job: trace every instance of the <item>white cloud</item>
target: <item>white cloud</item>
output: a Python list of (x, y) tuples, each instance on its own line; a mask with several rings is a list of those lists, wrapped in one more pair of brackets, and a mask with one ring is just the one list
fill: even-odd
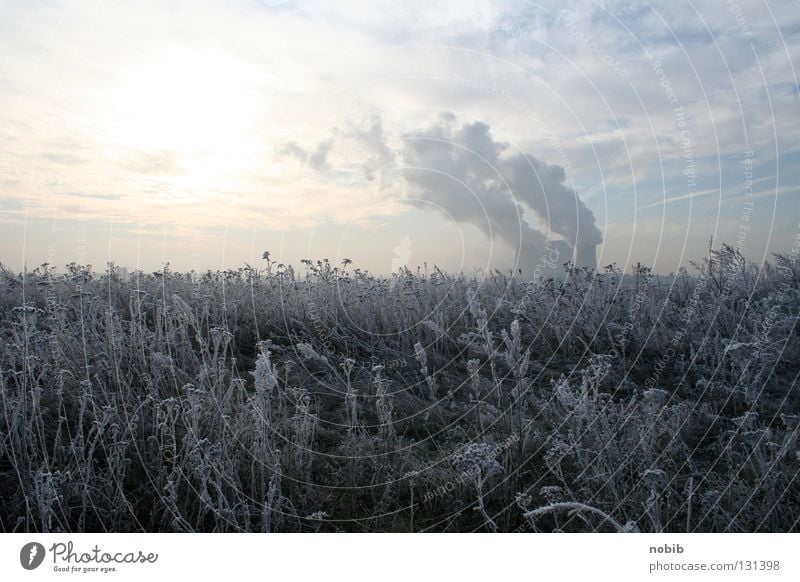
[[(800, 122), (795, 62), (800, 54), (800, 14), (790, 0), (730, 4), (709, 0), (632, 7), (629, 2), (545, 2), (541, 4), (480, 0), (464, 2), (225, 2), (218, 0), (109, 4), (55, 0), (34, 4), (12, 0), (0, 6), (0, 128), (4, 136), (0, 174), (22, 168), (27, 178), (5, 186), (9, 197), (26, 200), (32, 214), (106, 220), (110, 213), (189, 229), (251, 220), (253, 209), (267, 209), (271, 226), (306, 227), (322, 218), (345, 222), (362, 208), (381, 208), (367, 214), (385, 218), (402, 208), (386, 202), (384, 178), (396, 163), (397, 135), (432, 124), (441, 111), (453, 111), (463, 120), (488, 123), (496, 140), (566, 169), (566, 186), (579, 190), (606, 232), (612, 225), (633, 223), (634, 189), (648, 202), (657, 198), (664, 183), (682, 177), (684, 130), (689, 131), (691, 150), (708, 190), (726, 169), (717, 159), (754, 148), (760, 165), (800, 149)], [(58, 201), (59, 192), (82, 192), (96, 196), (69, 212)], [(658, 60), (678, 101), (672, 104), (651, 65)], [(677, 127), (675, 105), (683, 106), (687, 127)], [(177, 214), (165, 201), (194, 208)], [(300, 163), (283, 154), (288, 143)], [(680, 200), (690, 194), (677, 192), (669, 200)], [(111, 193), (119, 197), (112, 201), (96, 197)], [(564, 9), (573, 14), (566, 27)]]

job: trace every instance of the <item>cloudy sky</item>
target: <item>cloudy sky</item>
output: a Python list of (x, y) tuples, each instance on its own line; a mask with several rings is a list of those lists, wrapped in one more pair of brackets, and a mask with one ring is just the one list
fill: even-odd
[(174, 269), (226, 268), (258, 263), (267, 248), (277, 260), (297, 265), (302, 258), (352, 259), (358, 266), (383, 274), (404, 263), (467, 270), (533, 265), (552, 239), (596, 241), (599, 265), (645, 263), (666, 274), (702, 255), (709, 239), (736, 244), (755, 262), (789, 249), (800, 230), (800, 7), (796, 0), (711, 0), (664, 3), (479, 1), (425, 2), (232, 0), (142, 2), (4, 0), (0, 12), (0, 262), (14, 269), (75, 261), (103, 268), (106, 262), (152, 270), (169, 261)]

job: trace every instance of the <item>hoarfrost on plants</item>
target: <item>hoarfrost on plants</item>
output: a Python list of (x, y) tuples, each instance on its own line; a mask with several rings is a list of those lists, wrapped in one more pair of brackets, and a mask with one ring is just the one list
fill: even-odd
[(796, 383), (800, 362), (800, 266), (796, 256), (776, 256), (776, 265), (749, 266), (728, 246), (688, 270), (666, 279), (641, 267), (629, 277), (612, 267), (599, 274), (569, 267), (563, 278), (532, 282), (500, 272), (481, 278), (404, 270), (401, 285), (352, 267), (350, 262), (306, 261), (305, 277), (263, 255), (268, 267), (189, 275), (164, 271), (125, 277), (113, 264), (103, 274), (73, 263), (61, 278), (47, 265), (22, 277), (2, 268), (0, 307), (0, 530), (35, 532), (116, 531), (618, 531), (797, 531), (800, 523), (800, 397)]

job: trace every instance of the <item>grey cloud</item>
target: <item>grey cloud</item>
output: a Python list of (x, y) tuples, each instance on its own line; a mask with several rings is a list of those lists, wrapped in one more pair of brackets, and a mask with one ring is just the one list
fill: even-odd
[(279, 148), (278, 153), (281, 155), (292, 157), (306, 164), (313, 169), (319, 171), (327, 170), (329, 166), (327, 161), (327, 157), (334, 143), (334, 139), (329, 139), (319, 143), (312, 151), (308, 151), (295, 142), (288, 142)]
[(123, 162), (124, 167), (134, 173), (152, 176), (173, 176), (178, 175), (183, 172), (176, 152), (169, 150), (149, 150), (137, 149), (128, 152)]
[(566, 177), (564, 169), (557, 165), (549, 165), (528, 154), (518, 154), (504, 161), (503, 168), (516, 197), (549, 223), (551, 230), (561, 235), (573, 245), (579, 238), (583, 243), (598, 244), (602, 242), (602, 235), (595, 223), (594, 215), (581, 199), (576, 191), (565, 184)]
[(30, 206), (30, 204), (26, 204), (25, 200), (21, 198), (3, 197), (0, 201), (0, 211), (6, 212), (19, 211), (23, 210), (26, 206)]
[(102, 200), (115, 201), (121, 199), (123, 195), (117, 194), (89, 193), (85, 192), (77, 191), (63, 193), (67, 196), (80, 198)]
[(453, 117), (440, 117), (440, 124), (403, 137), (402, 159), (405, 165), (403, 175), (409, 187), (409, 202), (414, 205), (429, 208), (432, 204), (440, 212), (458, 222), (476, 226), (490, 238), (500, 240), (517, 251), (518, 257), (536, 256), (544, 252), (546, 238), (532, 227), (522, 218), (523, 208), (508, 194), (508, 188), (498, 170), (498, 154), (502, 149), (501, 144), (495, 144), (488, 135), (488, 126), (480, 123), (466, 125), (454, 131), (452, 127)]
[(576, 191), (565, 185), (565, 170), (558, 165), (549, 165), (527, 153), (508, 154), (509, 145), (493, 139), (489, 125), (481, 122), (468, 123), (458, 126), (454, 115), (446, 113), (433, 126), (418, 132), (407, 134), (403, 137), (402, 159), (405, 165), (403, 174), (408, 185), (412, 203), (418, 205), (432, 203), (456, 221), (475, 225), (488, 235), (526, 252), (543, 250), (546, 243), (545, 236), (532, 228), (522, 217), (525, 208), (531, 209), (556, 233), (563, 237), (572, 245), (599, 244), (603, 240), (591, 211), (579, 197)]
[[(526, 259), (543, 253), (547, 244), (545, 235), (533, 228), (523, 217), (526, 210), (531, 210), (572, 246), (595, 245), (602, 242), (602, 235), (595, 223), (595, 217), (575, 191), (566, 185), (566, 172), (561, 166), (548, 164), (527, 153), (512, 153), (510, 144), (494, 140), (489, 125), (480, 121), (461, 124), (452, 112), (442, 112), (433, 126), (401, 136), (399, 153), (402, 181), (409, 204), (424, 208), (434, 208), (457, 222), (476, 226), (491, 239), (501, 241)], [(343, 129), (334, 131), (334, 137), (321, 142), (311, 152), (294, 142), (283, 144), (278, 153), (293, 157), (315, 169), (327, 167), (326, 155), (332, 150), (354, 167), (360, 169), (368, 179), (373, 179), (376, 172), (394, 165), (398, 155), (388, 144), (381, 117), (374, 115), (359, 124), (350, 123)], [(381, 187), (395, 189), (398, 183), (381, 181)]]
[(85, 159), (74, 155), (61, 152), (46, 152), (41, 154), (41, 158), (54, 163), (68, 165), (73, 165), (85, 162)]
[(357, 125), (351, 123), (343, 133), (344, 139), (352, 139), (363, 145), (370, 154), (368, 158), (361, 164), (361, 168), (368, 180), (373, 180), (375, 173), (391, 165), (395, 159), (395, 152), (387, 144), (382, 121), (379, 115), (373, 115), (367, 120)]
[(376, 173), (388, 167), (394, 162), (396, 154), (387, 144), (382, 121), (379, 115), (373, 115), (360, 122), (348, 122), (344, 129), (334, 128), (332, 137), (319, 142), (310, 150), (293, 141), (284, 143), (277, 151), (279, 155), (294, 158), (315, 170), (320, 171), (330, 169), (329, 156), (334, 155), (342, 170), (348, 166), (354, 171), (363, 173), (364, 177), (370, 181), (374, 180)]
[(333, 140), (331, 139), (320, 143), (308, 156), (307, 163), (313, 169), (320, 171), (328, 168), (327, 156), (333, 144)]
[(308, 159), (308, 154), (306, 150), (300, 146), (295, 142), (287, 142), (277, 149), (279, 154), (284, 156), (293, 157), (300, 161), (304, 162)]

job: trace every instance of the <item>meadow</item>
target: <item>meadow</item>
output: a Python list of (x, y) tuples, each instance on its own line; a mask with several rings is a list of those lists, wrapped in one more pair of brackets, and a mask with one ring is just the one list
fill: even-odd
[(259, 266), (227, 271), (128, 273), (111, 264), (99, 273), (85, 265), (44, 266), (20, 275), (0, 268), (0, 530), (7, 532), (252, 532), (800, 532), (800, 329), (800, 262), (797, 255), (776, 255), (765, 265), (749, 264), (735, 249), (723, 245), (689, 268), (669, 277), (657, 277), (643, 265), (623, 271), (612, 265), (595, 274), (566, 265), (564, 277), (529, 279), (518, 273), (448, 274), (434, 268), (377, 277), (346, 262), (306, 261), (296, 270), (265, 258)]

